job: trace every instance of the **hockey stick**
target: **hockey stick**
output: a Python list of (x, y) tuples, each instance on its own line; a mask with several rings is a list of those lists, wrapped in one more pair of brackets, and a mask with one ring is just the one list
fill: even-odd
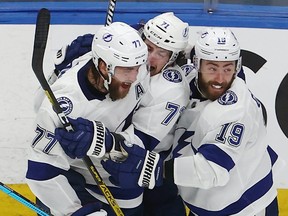
[(42, 209), (34, 203), (22, 195), (15, 191), (11, 188), (4, 184), (5, 183), (0, 182), (0, 190), (2, 191), (19, 202), (21, 203), (35, 212), (39, 215), (44, 216), (52, 216), (52, 215), (48, 213), (44, 210)]
[[(52, 105), (54, 110), (58, 116), (65, 129), (68, 131), (73, 131), (73, 128), (66, 115), (65, 115), (49, 85), (44, 75), (43, 68), (43, 62), (46, 46), (49, 31), (50, 19), (50, 13), (48, 9), (42, 8), (39, 12), (37, 18), (35, 34), (34, 42), (34, 46), (32, 58), (32, 67), (35, 74), (46, 95), (49, 99)], [(101, 177), (96, 168), (89, 157), (87, 156), (83, 158), (83, 161), (87, 167), (97, 184), (97, 185), (110, 205), (116, 215), (117, 216), (124, 216), (122, 211)]]
[(105, 26), (106, 26), (110, 25), (113, 21), (114, 12), (116, 4), (116, 0), (110, 0), (109, 3), (106, 16)]

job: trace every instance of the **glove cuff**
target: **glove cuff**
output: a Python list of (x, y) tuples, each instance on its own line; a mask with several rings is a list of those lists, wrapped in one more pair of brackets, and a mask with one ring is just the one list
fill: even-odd
[(155, 152), (152, 152), (148, 151), (148, 152), (146, 155), (142, 170), (138, 181), (138, 185), (141, 187), (148, 187), (149, 189), (153, 189), (156, 184), (156, 180), (159, 179), (159, 175), (162, 175), (161, 170), (162, 172), (162, 170), (158, 163), (160, 159), (160, 155)]
[(57, 66), (64, 62), (66, 55), (66, 51), (68, 47), (68, 45), (63, 46), (61, 49), (60, 48), (57, 52), (55, 57), (54, 55), (54, 64)]
[(87, 153), (88, 156), (93, 156), (97, 158), (102, 158), (105, 154), (106, 152), (105, 141), (106, 136), (105, 135), (106, 130), (105, 126), (102, 122), (96, 121), (92, 121), (94, 130), (94, 135), (92, 141), (92, 143)]

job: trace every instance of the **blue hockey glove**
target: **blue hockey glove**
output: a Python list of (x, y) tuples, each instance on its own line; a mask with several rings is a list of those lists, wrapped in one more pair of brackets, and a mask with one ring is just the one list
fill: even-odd
[(124, 145), (120, 146), (124, 149), (121, 151), (126, 151), (128, 156), (126, 160), (122, 162), (115, 162), (111, 160), (102, 160), (101, 163), (103, 167), (110, 175), (110, 181), (115, 184), (123, 188), (127, 188), (146, 187), (152, 189), (156, 186), (161, 186), (163, 179), (163, 161), (158, 153), (148, 151), (136, 145)]
[(56, 54), (56, 58), (54, 59), (56, 71), (55, 74), (58, 70), (58, 73), (65, 69), (66, 70), (70, 67), (71, 67), (73, 60), (74, 60), (87, 53), (91, 51), (92, 43), (94, 35), (92, 34), (86, 34), (82, 36), (78, 36), (75, 40), (72, 41), (70, 45), (62, 47), (62, 48), (58, 50)]
[[(47, 79), (49, 84), (51, 85), (63, 74), (69, 69), (74, 66), (73, 65), (74, 60), (91, 51), (92, 47), (92, 43), (94, 35), (92, 34), (86, 34), (82, 36), (78, 36), (75, 40), (72, 41), (70, 45), (66, 45), (59, 49), (55, 55), (54, 58), (54, 64), (55, 68), (52, 72), (48, 77)], [(35, 110), (38, 110), (37, 106)]]
[(55, 137), (59, 142), (65, 152), (69, 157), (73, 158), (82, 158), (86, 156), (93, 156), (97, 158), (102, 158), (106, 153), (110, 153), (114, 156), (113, 160), (118, 161), (117, 156), (121, 161), (120, 157), (125, 157), (121, 152), (120, 144), (125, 141), (121, 135), (112, 133), (106, 128), (102, 122), (96, 121), (90, 121), (86, 119), (82, 118), (73, 119), (69, 118), (69, 120), (73, 127), (74, 131), (67, 131), (63, 128), (55, 128)]
[(102, 205), (102, 203), (98, 202), (94, 202), (96, 203), (91, 203), (86, 205), (79, 209), (70, 216), (74, 216), (103, 216), (107, 216), (107, 212), (105, 210), (101, 209)]
[(131, 27), (138, 31), (138, 32), (141, 37), (144, 29), (144, 26), (146, 22), (143, 18), (142, 20), (141, 20), (137, 23), (136, 24), (132, 24)]

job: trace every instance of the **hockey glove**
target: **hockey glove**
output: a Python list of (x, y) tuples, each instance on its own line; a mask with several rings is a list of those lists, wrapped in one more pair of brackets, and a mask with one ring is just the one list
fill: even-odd
[(127, 158), (122, 154), (120, 146), (124, 139), (121, 135), (115, 133), (111, 133), (104, 125), (102, 122), (96, 121), (90, 121), (86, 119), (81, 118), (73, 119), (69, 118), (70, 122), (73, 126), (74, 131), (67, 131), (63, 128), (55, 128), (55, 137), (59, 142), (65, 152), (69, 157), (73, 158), (82, 158), (86, 156), (93, 156), (97, 158), (102, 158), (107, 153), (112, 156), (111, 160), (112, 159), (116, 161), (121, 160), (122, 157)]
[(138, 34), (142, 37), (143, 32), (144, 30), (144, 26), (146, 22), (146, 21), (142, 19), (143, 20), (141, 20), (137, 23), (136, 24), (132, 24), (131, 27), (138, 31)]
[(152, 189), (156, 186), (161, 186), (163, 179), (163, 161), (158, 153), (148, 151), (136, 145), (125, 145), (125, 144), (121, 147), (126, 151), (128, 156), (126, 160), (120, 163), (115, 162), (111, 160), (101, 160), (104, 169), (112, 176), (109, 177), (111, 182), (123, 188), (129, 189), (127, 188), (146, 187)]
[(100, 202), (95, 202), (97, 203), (91, 203), (86, 205), (79, 209), (70, 216), (107, 216), (107, 212), (105, 210), (101, 209), (102, 205)]
[(73, 61), (86, 53), (91, 51), (92, 43), (94, 35), (92, 34), (86, 34), (82, 36), (79, 36), (74, 40), (70, 43), (72, 44), (63, 47), (57, 51), (54, 61), (56, 70), (55, 74), (58, 70), (58, 73), (62, 71), (62, 70), (66, 70), (71, 67)]

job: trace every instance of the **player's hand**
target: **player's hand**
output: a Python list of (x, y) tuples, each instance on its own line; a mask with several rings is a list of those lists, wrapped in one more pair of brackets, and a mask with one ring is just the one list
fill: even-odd
[(142, 36), (143, 30), (144, 32), (145, 20), (140, 20), (138, 23), (131, 25), (131, 27), (138, 31), (139, 35)]
[(70, 216), (107, 216), (107, 212), (105, 210), (101, 209), (102, 205), (100, 202), (94, 202), (96, 203), (91, 203), (86, 205), (79, 209)]
[(86, 34), (82, 36), (78, 36), (75, 40), (72, 41), (70, 45), (63, 46), (62, 48), (58, 50), (54, 58), (55, 67), (58, 72), (58, 73), (71, 67), (73, 61), (86, 53), (90, 52), (91, 51), (92, 43), (94, 35), (92, 34)]
[(123, 188), (127, 188), (146, 187), (151, 189), (162, 184), (163, 178), (163, 161), (158, 153), (148, 151), (136, 145), (126, 145), (122, 145), (124, 151), (126, 151), (128, 156), (126, 160), (122, 162), (118, 163), (111, 160), (102, 160), (101, 162), (104, 168), (110, 175), (110, 181), (115, 184)]
[(69, 118), (69, 120), (73, 127), (74, 131), (67, 131), (63, 128), (55, 128), (55, 137), (58, 141), (67, 155), (72, 158), (82, 158), (86, 156), (93, 156), (97, 158), (101, 158), (105, 156), (106, 153), (111, 153), (115, 157), (124, 157), (122, 153), (120, 148), (121, 142), (124, 142), (124, 138), (119, 134), (111, 133), (105, 126), (102, 122), (96, 121), (91, 121), (83, 118), (79, 118), (75, 119)]

